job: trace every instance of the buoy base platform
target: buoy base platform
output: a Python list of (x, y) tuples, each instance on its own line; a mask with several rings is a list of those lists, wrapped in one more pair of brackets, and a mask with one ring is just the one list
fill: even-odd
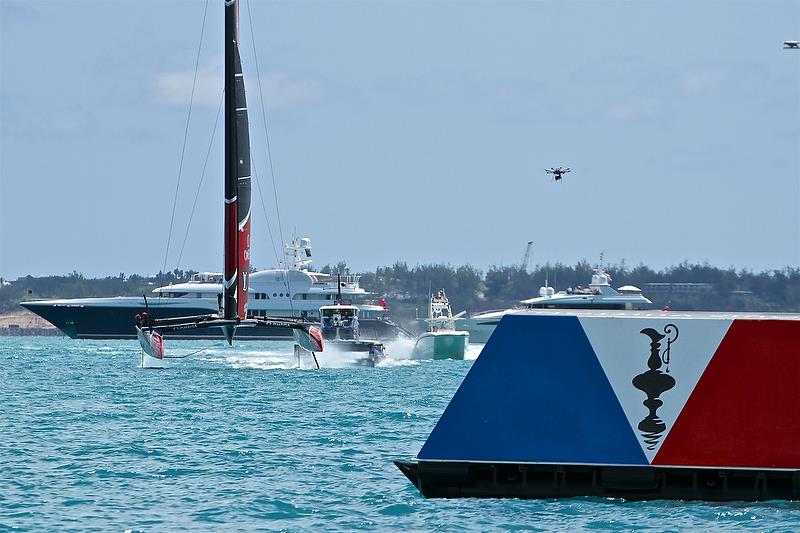
[(527, 499), (589, 496), (620, 498), (632, 500), (668, 499), (719, 501), (754, 501), (800, 499), (800, 471), (739, 469), (633, 467), (623, 466), (559, 465), (455, 462), (395, 461), (396, 465), (424, 496), (430, 498), (518, 498)]

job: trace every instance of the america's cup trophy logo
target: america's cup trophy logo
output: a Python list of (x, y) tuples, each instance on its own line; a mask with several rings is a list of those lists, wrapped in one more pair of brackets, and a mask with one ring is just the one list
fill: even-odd
[[(647, 360), (648, 370), (634, 377), (632, 381), (633, 386), (645, 393), (648, 397), (642, 404), (649, 409), (649, 414), (637, 424), (648, 450), (654, 450), (666, 428), (666, 423), (657, 416), (657, 409), (663, 405), (663, 401), (658, 397), (675, 386), (676, 381), (669, 373), (669, 368), (671, 345), (678, 337), (678, 328), (673, 324), (669, 324), (664, 327), (663, 334), (652, 328), (646, 328), (639, 332), (651, 338), (649, 359)], [(661, 343), (666, 338), (666, 347), (662, 352)], [(661, 371), (662, 364), (667, 373)]]

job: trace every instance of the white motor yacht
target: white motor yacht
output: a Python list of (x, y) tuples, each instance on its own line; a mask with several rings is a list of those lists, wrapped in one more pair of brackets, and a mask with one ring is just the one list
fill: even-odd
[(555, 293), (553, 288), (546, 285), (540, 288), (539, 296), (521, 301), (519, 305), (508, 309), (483, 312), (463, 320), (460, 326), (470, 334), (470, 342), (485, 343), (489, 338), (504, 314), (526, 309), (587, 309), (630, 310), (647, 308), (653, 303), (644, 296), (639, 288), (629, 285), (614, 289), (610, 284), (611, 276), (601, 268), (597, 268), (592, 276), (591, 282), (588, 287), (569, 288)]

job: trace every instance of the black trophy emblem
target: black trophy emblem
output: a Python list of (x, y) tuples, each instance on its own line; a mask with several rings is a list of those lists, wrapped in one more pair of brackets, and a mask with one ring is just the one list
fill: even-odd
[[(647, 363), (649, 369), (633, 378), (632, 384), (647, 395), (647, 399), (642, 404), (649, 409), (649, 414), (637, 424), (648, 450), (654, 450), (666, 428), (666, 423), (657, 416), (657, 410), (663, 403), (659, 396), (676, 385), (675, 379), (668, 374), (669, 368), (671, 344), (678, 338), (678, 328), (673, 324), (668, 324), (664, 329), (664, 335), (653, 328), (644, 328), (640, 333), (648, 336), (651, 340), (649, 357)], [(661, 353), (661, 341), (667, 337), (667, 347)], [(661, 372), (662, 362), (667, 373)]]

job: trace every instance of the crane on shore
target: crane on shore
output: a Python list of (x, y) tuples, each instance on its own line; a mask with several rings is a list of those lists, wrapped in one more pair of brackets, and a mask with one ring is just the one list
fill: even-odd
[(532, 249), (533, 241), (528, 241), (526, 249), (521, 265), (521, 270), (527, 272), (530, 257)]

